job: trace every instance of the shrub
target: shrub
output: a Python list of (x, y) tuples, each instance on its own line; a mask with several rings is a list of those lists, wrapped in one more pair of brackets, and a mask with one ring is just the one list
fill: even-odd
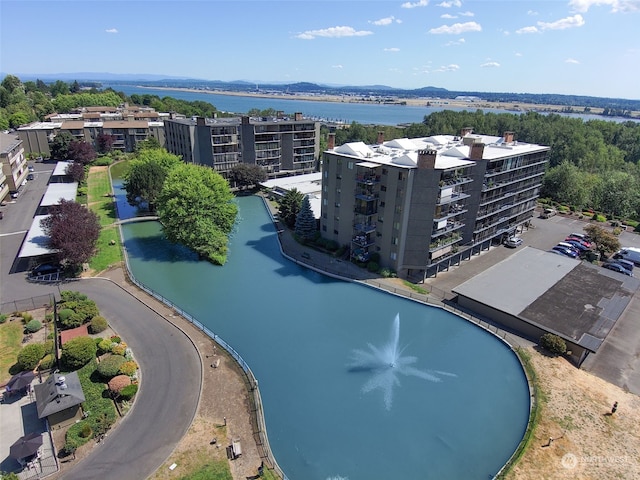
[(48, 339), (43, 343), (45, 350), (45, 354), (54, 354), (55, 352), (55, 345), (53, 339)]
[(127, 345), (123, 342), (122, 342), (112, 346), (111, 352), (116, 355), (124, 356), (126, 353), (127, 349)]
[(119, 343), (121, 342), (121, 338), (118, 336), (116, 335), (114, 335), (110, 337), (111, 342), (115, 343)]
[(86, 295), (76, 291), (62, 291), (61, 293), (60, 291), (61, 298), (63, 302), (80, 301), (87, 300), (88, 298)]
[(387, 268), (383, 268), (380, 271), (380, 275), (384, 278), (390, 278), (392, 273), (391, 270)]
[(367, 265), (367, 270), (371, 272), (377, 272), (379, 269), (380, 268), (378, 263), (374, 261), (369, 261)]
[(17, 362), (21, 370), (33, 370), (41, 359), (45, 356), (45, 348), (44, 344), (40, 343), (33, 344), (27, 345), (21, 349), (17, 356)]
[(132, 384), (123, 388), (120, 392), (120, 398), (123, 400), (129, 400), (134, 397), (137, 392), (138, 388), (138, 384)]
[(52, 312), (45, 314), (45, 322), (48, 323), (52, 322), (54, 317)]
[(33, 316), (30, 314), (26, 312), (24, 312), (19, 315), (22, 317), (24, 323), (26, 324), (33, 320)]
[(34, 333), (41, 329), (42, 325), (40, 321), (36, 320), (31, 320), (26, 324), (25, 329), (25, 330), (30, 333)]
[(0, 314), (0, 324), (1, 324), (5, 323), (8, 317), (6, 314)]
[(52, 354), (46, 354), (41, 360), (39, 366), (39, 370), (46, 370), (50, 369), (54, 366), (55, 362), (55, 356)]
[(603, 215), (598, 214), (594, 214), (594, 220), (598, 222), (606, 222), (606, 217)]
[(97, 370), (100, 375), (105, 378), (109, 379), (117, 375), (119, 371), (121, 366), (126, 362), (125, 358), (119, 355), (109, 355), (101, 361), (98, 365)]
[(108, 156), (101, 156), (97, 158), (90, 164), (93, 166), (108, 166), (112, 164), (113, 160)]
[(101, 316), (97, 315), (92, 318), (89, 325), (89, 332), (93, 334), (99, 333), (107, 329), (108, 324), (105, 318)]
[(374, 262), (375, 263), (379, 263), (380, 261), (380, 253), (376, 252), (372, 252), (370, 256), (370, 261)]
[(111, 379), (108, 383), (108, 387), (111, 392), (115, 393), (119, 393), (126, 387), (131, 385), (131, 380), (129, 376), (125, 375), (117, 375)]
[(89, 337), (78, 337), (68, 341), (62, 347), (61, 361), (70, 369), (75, 370), (87, 364), (96, 356), (97, 348), (94, 341)]
[(98, 344), (97, 342), (98, 352), (101, 354), (111, 352), (112, 348), (114, 344), (110, 340), (106, 339), (99, 339), (101, 340)]
[(132, 360), (128, 360), (130, 361), (126, 361), (121, 365), (118, 373), (122, 374), (123, 375), (131, 376), (135, 374), (138, 368), (138, 366), (136, 362)]
[(79, 432), (78, 435), (82, 438), (91, 438), (93, 432), (92, 431), (91, 427), (87, 422), (83, 422)]
[(68, 308), (64, 308), (58, 312), (58, 317), (63, 328), (68, 329), (75, 328), (82, 325), (84, 319), (73, 310)]
[(540, 339), (540, 346), (554, 354), (564, 354), (566, 351), (566, 342), (562, 338), (557, 335), (549, 333), (543, 334)]
[(81, 324), (92, 319), (93, 317), (98, 315), (99, 311), (97, 306), (93, 300), (86, 299), (84, 300), (72, 301), (68, 301), (61, 305), (65, 310), (69, 309), (73, 311), (77, 317), (76, 322), (79, 318)]

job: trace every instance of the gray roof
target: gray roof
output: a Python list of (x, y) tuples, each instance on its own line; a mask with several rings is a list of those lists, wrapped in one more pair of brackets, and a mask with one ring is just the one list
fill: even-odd
[(78, 405), (85, 401), (85, 397), (81, 386), (77, 372), (61, 374), (53, 373), (44, 383), (35, 385), (34, 388), (36, 399), (36, 406), (39, 418), (44, 418), (59, 412)]
[(569, 341), (595, 352), (611, 330), (630, 302), (635, 292), (640, 289), (640, 280), (613, 272), (594, 265), (533, 248), (527, 247), (452, 290), (458, 294), (499, 311), (509, 314), (523, 321), (558, 335)]
[(39, 215), (34, 217), (32, 224), (23, 243), (20, 251), (18, 255), (19, 258), (34, 257), (55, 253), (58, 251), (48, 247), (50, 236), (46, 235), (41, 225), (42, 220), (49, 217), (49, 215)]

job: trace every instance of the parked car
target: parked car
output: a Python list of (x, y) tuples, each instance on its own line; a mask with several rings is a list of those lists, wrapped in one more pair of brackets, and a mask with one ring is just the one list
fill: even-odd
[(545, 208), (539, 217), (546, 219), (556, 215), (557, 213), (557, 211), (555, 209), (551, 208)]
[(621, 259), (629, 261), (633, 263), (637, 266), (640, 266), (640, 248), (628, 247), (624, 247), (619, 251), (615, 254), (613, 258), (617, 260)]
[(31, 173), (30, 172), (27, 176), (27, 180), (34, 180), (34, 175)]
[(33, 165), (29, 165), (28, 168), (29, 172), (34, 172), (35, 169)]
[(611, 261), (606, 263), (615, 263), (619, 264), (627, 270), (632, 272), (634, 268), (634, 263), (630, 261), (622, 259), (615, 259)]
[(33, 277), (52, 274), (58, 273), (61, 271), (61, 267), (59, 264), (51, 263), (44, 263), (37, 266), (31, 270), (31, 276)]
[(576, 240), (570, 239), (565, 239), (564, 243), (570, 244), (573, 248), (577, 249), (579, 252), (583, 253), (589, 251), (590, 249), (582, 243)]
[(573, 236), (569, 235), (571, 236), (566, 237), (565, 240), (566, 242), (573, 241), (578, 242), (590, 250), (593, 246), (592, 242), (583, 239), (579, 237)]
[(11, 191), (10, 194), (11, 198), (14, 199), (18, 198), (19, 195), (19, 191)]
[(512, 248), (515, 248), (521, 245), (523, 242), (522, 238), (515, 236), (511, 236), (504, 242), (505, 246)]
[(558, 245), (552, 248), (553, 252), (561, 254), (571, 258), (577, 258), (578, 256), (577, 252), (574, 250)]
[(575, 252), (579, 255), (582, 252), (578, 248), (571, 244), (567, 242), (559, 242), (557, 245), (571, 250)]
[(622, 266), (620, 264), (611, 262), (613, 263), (606, 263), (602, 265), (602, 267), (616, 272), (624, 274), (624, 275), (633, 276), (633, 273)]

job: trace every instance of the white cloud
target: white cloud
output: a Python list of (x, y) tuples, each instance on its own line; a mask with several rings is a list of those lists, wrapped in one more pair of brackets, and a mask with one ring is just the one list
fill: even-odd
[(114, 34), (118, 33), (118, 30), (115, 28), (109, 28), (111, 29), (106, 29), (105, 31), (106, 33), (110, 33)]
[(455, 46), (460, 45), (465, 43), (465, 39), (463, 38), (458, 39), (460, 40), (451, 41), (447, 42), (444, 46), (446, 47), (451, 46)]
[(418, 7), (425, 7), (429, 4), (429, 0), (420, 0), (416, 2), (407, 2), (402, 4), (400, 8), (410, 9)]
[(369, 21), (369, 23), (379, 26), (386, 26), (391, 24), (395, 21), (397, 23), (401, 23), (401, 20), (397, 19), (396, 20), (394, 16), (389, 16), (391, 17), (387, 17), (377, 20), (373, 21)]
[(474, 17), (475, 15), (474, 13), (470, 11), (465, 11), (467, 12), (460, 12), (459, 14), (460, 16), (469, 17)]
[(458, 23), (451, 25), (445, 25), (429, 30), (429, 33), (436, 34), (453, 34), (458, 35), (465, 32), (476, 31), (481, 31), (482, 29), (478, 23), (474, 22), (467, 22), (465, 23)]
[(561, 30), (569, 28), (579, 27), (583, 26), (585, 22), (582, 16), (578, 14), (558, 20), (554, 22), (537, 22), (537, 24), (541, 30)]
[(337, 65), (332, 65), (331, 68), (338, 69), (342, 69), (343, 67), (343, 65), (339, 64), (335, 64)]
[(574, 64), (579, 64), (581, 63), (577, 60), (572, 58), (567, 58), (565, 61), (565, 63)]
[(499, 63), (494, 61), (490, 61), (480, 65), (480, 67), (485, 68), (487, 68), (492, 67), (490, 68), (496, 67), (500, 67), (500, 65)]
[(460, 0), (448, 0), (440, 3), (435, 6), (446, 8), (457, 7), (461, 7), (462, 3)]
[(586, 13), (592, 6), (610, 6), (612, 14), (620, 12), (625, 13), (640, 11), (640, 3), (636, 0), (570, 0), (569, 5), (572, 9), (574, 11), (582, 13)]
[(450, 72), (459, 70), (459, 65), (455, 64), (449, 64), (451, 65), (442, 66), (435, 70), (433, 71), (436, 72), (440, 72), (438, 73), (445, 72)]
[(537, 16), (538, 14), (538, 12), (533, 10), (529, 10), (528, 12), (527, 10), (527, 15), (532, 16)]
[(515, 55), (517, 57), (522, 57), (523, 55), (522, 53), (518, 52), (516, 52)]
[(357, 31), (351, 27), (345, 26), (339, 26), (316, 30), (310, 30), (296, 35), (296, 38), (307, 40), (315, 39), (317, 37), (334, 38), (361, 36), (365, 36), (373, 34), (373, 32), (361, 30)]
[(448, 19), (454, 19), (458, 18), (457, 16), (450, 14), (447, 13), (440, 16), (442, 17), (439, 18)]
[(537, 27), (533, 26), (527, 26), (529, 27), (524, 27), (520, 29), (516, 30), (516, 32), (514, 33), (521, 34), (526, 34), (535, 33), (539, 33), (539, 31)]
[(388, 48), (384, 48), (383, 51), (388, 52), (399, 52), (400, 50), (399, 48), (395, 47), (392, 47)]

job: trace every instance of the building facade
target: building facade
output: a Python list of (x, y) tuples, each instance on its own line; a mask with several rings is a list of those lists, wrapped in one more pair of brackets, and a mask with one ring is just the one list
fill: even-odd
[(0, 201), (4, 200), (10, 192), (17, 192), (27, 177), (28, 173), (28, 167), (22, 140), (12, 134), (0, 133), (0, 159), (2, 166), (2, 172), (0, 175)]
[(395, 271), (400, 277), (415, 281), (430, 277), (515, 232), (529, 221), (533, 214), (548, 160), (549, 147), (515, 141), (512, 131), (501, 137), (474, 134), (466, 128), (460, 136), (442, 135), (411, 139), (399, 139), (368, 146), (361, 142), (349, 143), (335, 148), (330, 136), (329, 149), (323, 154), (321, 233), (323, 237), (351, 247), (351, 256), (355, 261), (366, 262), (374, 258), (381, 266)]
[(320, 123), (304, 119), (301, 113), (296, 113), (293, 118), (283, 116), (254, 118), (246, 116), (242, 117), (205, 119), (201, 117), (193, 119), (165, 119), (165, 146), (168, 151), (182, 157), (185, 162), (206, 165), (227, 177), (234, 165), (241, 162), (261, 166), (270, 178), (295, 174), (303, 174), (315, 172), (319, 153)]

